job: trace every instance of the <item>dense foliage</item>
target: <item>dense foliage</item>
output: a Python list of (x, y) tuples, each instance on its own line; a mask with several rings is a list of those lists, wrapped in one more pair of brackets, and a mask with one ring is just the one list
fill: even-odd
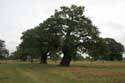
[(0, 40), (0, 59), (4, 59), (9, 55), (9, 51), (5, 48), (5, 42), (2, 40)]

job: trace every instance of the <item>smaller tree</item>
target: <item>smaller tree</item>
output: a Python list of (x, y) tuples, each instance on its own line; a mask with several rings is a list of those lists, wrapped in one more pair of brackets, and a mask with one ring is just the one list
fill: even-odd
[(122, 55), (124, 52), (124, 46), (120, 43), (116, 42), (114, 39), (110, 38), (106, 38), (102, 39), (104, 38), (99, 38), (98, 41), (94, 42), (88, 42), (91, 44), (86, 45), (88, 49), (88, 54), (93, 58), (96, 60), (122, 60)]
[(5, 41), (1, 40), (0, 41), (0, 58), (3, 59), (7, 58), (9, 54), (9, 50), (5, 48)]
[(87, 46), (88, 50), (88, 54), (93, 58), (95, 59), (93, 60), (99, 60), (97, 59), (101, 60), (104, 60), (104, 57), (107, 57), (110, 53), (109, 47), (106, 45), (106, 43), (103, 38), (98, 38), (96, 42), (90, 42), (89, 46)]
[(27, 59), (27, 57), (28, 53), (27, 53), (22, 50), (23, 49), (17, 48), (17, 50), (11, 54), (11, 58), (14, 59), (18, 59), (22, 61), (26, 61)]
[(111, 61), (116, 60), (122, 60), (123, 57), (122, 56), (125, 50), (123, 45), (115, 40), (111, 38), (106, 38), (103, 40), (105, 40), (108, 47), (111, 53), (106, 57), (104, 57), (108, 60), (113, 60)]

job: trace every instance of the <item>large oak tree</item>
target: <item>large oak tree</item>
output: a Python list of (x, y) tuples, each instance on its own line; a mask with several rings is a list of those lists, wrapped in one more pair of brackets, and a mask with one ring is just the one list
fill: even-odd
[(73, 6), (69, 7), (64, 6), (59, 9), (61, 10), (56, 10), (54, 14), (38, 26), (34, 28), (23, 33), (22, 39), (22, 43), (20, 44), (20, 48), (21, 48), (30, 54), (36, 53), (41, 56), (41, 62), (45, 63), (47, 62), (47, 58), (48, 54), (50, 56), (54, 54), (54, 53), (57, 54), (63, 53), (63, 57), (60, 63), (60, 65), (65, 66), (69, 66), (72, 59), (79, 54), (81, 54), (87, 51), (88, 47), (87, 49), (88, 44), (92, 43), (97, 41), (99, 36), (99, 32), (97, 28), (93, 24), (91, 20), (87, 17), (85, 16), (84, 11), (85, 10), (84, 7), (80, 6), (72, 5)]
[[(78, 52), (85, 52), (85, 44), (88, 42), (92, 41), (96, 41), (97, 37), (98, 37), (99, 33), (98, 29), (93, 25), (91, 20), (87, 17), (85, 16), (84, 11), (84, 7), (80, 6), (73, 5), (70, 7), (68, 7), (64, 6), (60, 8), (62, 9), (58, 10), (60, 11), (56, 10), (54, 15), (51, 17), (55, 19), (53, 22), (48, 23), (49, 28), (50, 26), (49, 30), (51, 30), (55, 31), (56, 34), (61, 36), (61, 44), (63, 55), (64, 55), (60, 63), (60, 65), (65, 66), (69, 66), (73, 56), (76, 56)], [(56, 30), (53, 30), (54, 29)]]

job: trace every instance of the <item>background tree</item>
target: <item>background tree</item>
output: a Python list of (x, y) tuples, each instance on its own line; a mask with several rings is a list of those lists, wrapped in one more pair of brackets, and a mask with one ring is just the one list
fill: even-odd
[[(47, 37), (44, 35), (41, 36), (42, 33), (43, 35), (42, 30), (40, 35), (38, 32), (38, 27), (36, 27), (36, 28), (28, 30), (24, 32), (22, 38), (21, 36), (22, 42), (19, 47), (19, 49), (22, 49), (23, 53), (27, 54), (27, 56), (31, 56), (31, 60), (32, 59), (36, 57), (41, 57), (40, 61), (41, 59), (40, 63), (46, 63), (44, 64), (48, 63), (46, 61), (47, 55), (46, 57), (46, 52), (48, 47), (44, 45), (47, 43), (45, 43), (43, 38)], [(44, 56), (45, 54), (45, 58)]]
[(114, 39), (110, 38), (99, 38), (98, 41), (97, 41), (94, 43), (89, 44), (87, 48), (88, 48), (88, 54), (96, 60), (122, 60), (122, 56), (124, 52), (124, 46), (120, 43), (116, 42)]
[(54, 23), (54, 19), (52, 18), (50, 19), (49, 17), (47, 20), (42, 23), (38, 26), (32, 29), (28, 30), (24, 32), (22, 38), (21, 36), (22, 42), (19, 47), (21, 49), (26, 53), (29, 55), (31, 55), (33, 57), (41, 57), (40, 59), (40, 63), (48, 64), (47, 63), (47, 57), (51, 55), (53, 53), (58, 51), (58, 47), (60, 39), (57, 39), (60, 37), (56, 34), (54, 33), (56, 32), (53, 32), (55, 29), (50, 30), (49, 28), (51, 28), (47, 25), (50, 24), (50, 26), (52, 22), (52, 24)]
[(5, 48), (5, 41), (1, 40), (0, 41), (0, 58), (3, 59), (7, 58), (9, 54), (9, 50)]
[(32, 61), (32, 60), (35, 54), (37, 48), (35, 47), (36, 43), (34, 36), (35, 36), (34, 33), (34, 29), (29, 29), (31, 30), (28, 30), (24, 32), (23, 31), (23, 36), (21, 37), (22, 41), (22, 42), (18, 48), (17, 53), (19, 53), (20, 54), (21, 52), (21, 57), (24, 58), (25, 57), (26, 59), (28, 55), (29, 56), (31, 57), (31, 63)]
[(98, 38), (96, 42), (89, 42), (89, 44), (85, 44), (89, 46), (87, 46), (88, 50), (88, 54), (95, 60), (104, 60), (106, 56), (107, 58), (110, 53), (110, 50), (105, 41), (103, 38)]
[(124, 46), (122, 44), (111, 38), (107, 38), (103, 39), (105, 40), (108, 47), (111, 53), (106, 57), (105, 58), (105, 59), (110, 60), (122, 60), (123, 57), (122, 57), (125, 50), (124, 51)]

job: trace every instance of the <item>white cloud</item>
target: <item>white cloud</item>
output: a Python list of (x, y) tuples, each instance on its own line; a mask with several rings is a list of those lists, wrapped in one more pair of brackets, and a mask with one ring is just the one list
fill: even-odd
[(111, 37), (124, 44), (125, 44), (125, 36), (124, 38), (125, 27), (124, 29), (125, 25), (124, 23), (125, 21), (124, 17), (125, 13), (125, 9), (124, 11), (125, 6), (124, 3), (125, 5), (125, 0), (86, 0), (86, 5), (85, 3), (86, 9), (86, 15), (88, 16), (92, 19), (94, 24), (98, 27), (101, 32), (101, 35), (104, 37)]

